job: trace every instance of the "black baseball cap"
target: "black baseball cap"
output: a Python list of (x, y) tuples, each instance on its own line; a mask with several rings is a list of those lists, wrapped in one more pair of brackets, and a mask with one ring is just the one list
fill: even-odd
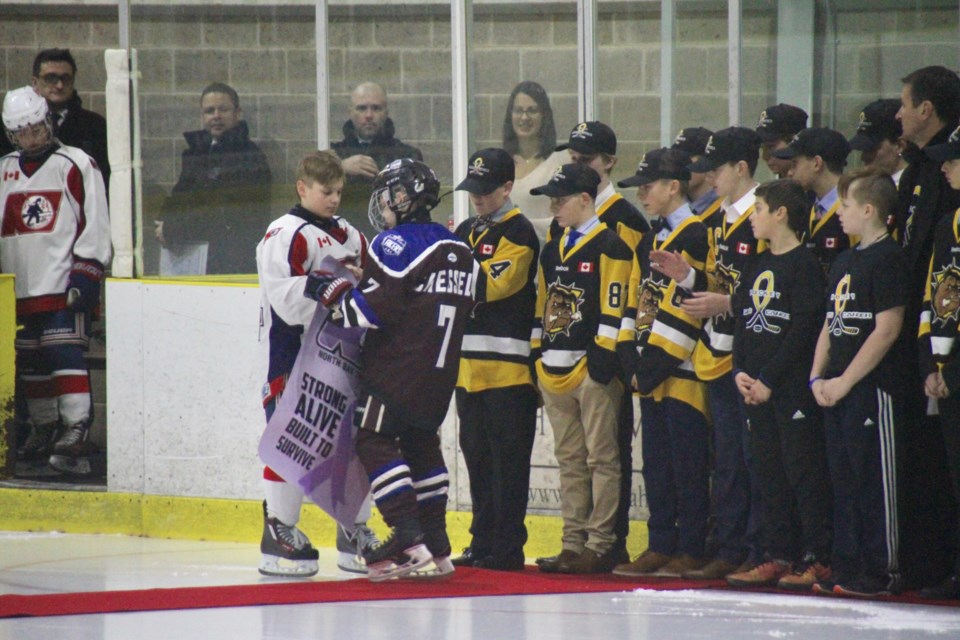
[(828, 162), (844, 163), (851, 150), (851, 146), (840, 132), (824, 127), (805, 129), (796, 134), (788, 146), (771, 153), (774, 157), (782, 159), (791, 159), (801, 155), (811, 158), (819, 156)]
[(806, 128), (808, 115), (803, 109), (792, 105), (780, 103), (769, 107), (761, 112), (756, 129), (763, 142), (767, 142), (792, 136)]
[(598, 173), (590, 167), (577, 163), (568, 163), (556, 170), (548, 183), (530, 190), (530, 195), (542, 195), (550, 197), (560, 197), (582, 193), (588, 193), (592, 198), (596, 197), (601, 179)]
[(950, 134), (946, 143), (925, 147), (924, 152), (927, 156), (936, 161), (942, 162), (955, 159), (960, 158), (960, 126)]
[[(645, 185), (662, 179), (673, 180), (689, 181), (691, 177), (690, 172), (687, 166), (690, 160), (689, 154), (681, 149), (669, 148), (665, 147), (647, 152), (641, 159), (634, 175), (617, 183), (621, 188)], [(665, 156), (673, 156), (674, 162), (664, 162)]]
[(681, 130), (675, 138), (670, 148), (683, 150), (692, 156), (697, 155), (703, 155), (708, 141), (713, 132), (711, 130), (701, 127), (690, 127)]
[(901, 106), (900, 99), (881, 99), (872, 102), (865, 106), (859, 116), (859, 123), (855, 135), (849, 139), (850, 146), (854, 149), (860, 151), (871, 151), (885, 140), (896, 141), (902, 136), (902, 123), (895, 117)]
[(617, 148), (617, 138), (613, 130), (607, 125), (598, 121), (579, 122), (571, 131), (568, 142), (556, 147), (556, 151), (571, 149), (579, 153), (588, 154), (606, 153), (615, 156)]
[(515, 161), (508, 152), (499, 148), (487, 148), (478, 151), (470, 156), (467, 172), (467, 177), (456, 186), (455, 190), (464, 190), (477, 195), (485, 195), (490, 193), (507, 182), (515, 180)]
[(752, 129), (744, 127), (731, 127), (715, 132), (708, 140), (702, 157), (696, 162), (687, 166), (691, 172), (704, 173), (715, 169), (727, 163), (743, 161), (750, 163), (758, 160), (761, 141), (759, 134)]

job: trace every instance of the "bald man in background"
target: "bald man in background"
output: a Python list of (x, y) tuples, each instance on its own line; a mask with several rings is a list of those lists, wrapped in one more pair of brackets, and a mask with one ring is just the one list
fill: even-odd
[(402, 158), (424, 159), (418, 148), (404, 143), (395, 137), (394, 123), (389, 116), (386, 91), (381, 85), (373, 82), (363, 82), (353, 89), (350, 98), (349, 118), (343, 126), (344, 140), (332, 144), (332, 148), (341, 159), (347, 176), (340, 208), (340, 214), (370, 238), (375, 234), (367, 218), (367, 209), (373, 179), (389, 162)]

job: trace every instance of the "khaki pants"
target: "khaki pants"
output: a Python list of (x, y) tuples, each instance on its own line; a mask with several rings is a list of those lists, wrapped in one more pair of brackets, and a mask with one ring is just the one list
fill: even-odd
[(554, 394), (541, 387), (546, 411), (554, 432), (555, 452), (559, 467), (563, 524), (562, 547), (578, 553), (586, 547), (601, 555), (610, 550), (615, 540), (614, 528), (620, 493), (619, 485), (621, 473), (617, 440), (617, 418), (623, 387), (617, 378), (603, 386), (586, 375), (584, 382), (573, 391), (563, 394)]

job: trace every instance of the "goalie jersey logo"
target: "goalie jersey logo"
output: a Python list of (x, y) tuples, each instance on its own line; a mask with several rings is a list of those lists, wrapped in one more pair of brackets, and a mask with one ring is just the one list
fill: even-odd
[(49, 232), (55, 227), (62, 193), (58, 191), (31, 191), (11, 194), (7, 199), (3, 217), (2, 233), (3, 237)]

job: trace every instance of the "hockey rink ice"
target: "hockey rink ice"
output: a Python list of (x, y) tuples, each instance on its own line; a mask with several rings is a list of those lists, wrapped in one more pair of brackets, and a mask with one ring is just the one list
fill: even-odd
[[(0, 619), (0, 640), (219, 640), (355, 638), (359, 640), (447, 640), (656, 639), (815, 638), (825, 640), (960, 638), (960, 608), (879, 603), (827, 598), (714, 591), (641, 591), (622, 593), (488, 597), (307, 604)], [(282, 581), (257, 574), (259, 545), (109, 536), (0, 532), (0, 594), (33, 594), (134, 589), (240, 585)], [(343, 580), (357, 577), (337, 570), (334, 549), (321, 549), (320, 572), (313, 580)]]

